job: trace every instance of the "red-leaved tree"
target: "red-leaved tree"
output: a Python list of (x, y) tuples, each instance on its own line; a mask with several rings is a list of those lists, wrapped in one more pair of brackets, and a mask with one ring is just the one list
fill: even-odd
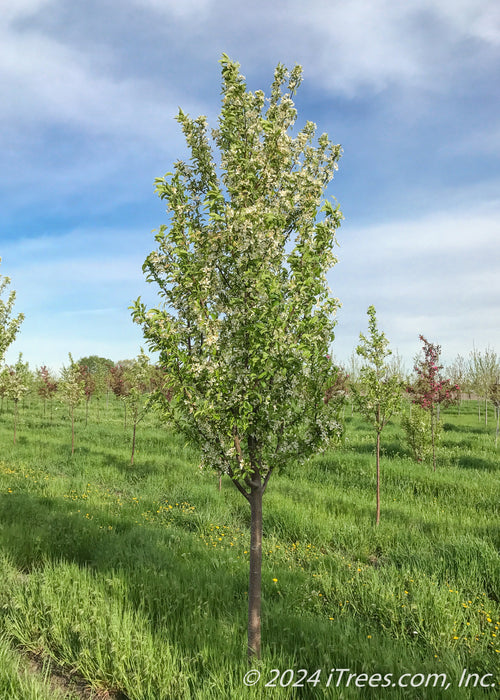
[(452, 384), (449, 379), (442, 378), (440, 372), (444, 366), (438, 364), (441, 350), (441, 346), (430, 343), (424, 336), (418, 336), (423, 343), (424, 357), (416, 362), (414, 369), (417, 375), (417, 379), (412, 386), (408, 386), (406, 390), (412, 398), (412, 402), (430, 413), (431, 419), (431, 432), (433, 463), (433, 469), (436, 470), (435, 446), (435, 432), (437, 416), (436, 407), (440, 405), (446, 406), (458, 402), (460, 395), (460, 387), (456, 384)]
[[(44, 404), (44, 418), (46, 413), (46, 404), (47, 400), (51, 400), (57, 392), (58, 384), (57, 380), (52, 376), (48, 368), (45, 365), (37, 369), (36, 376), (37, 393), (43, 400)], [(51, 419), (52, 417), (52, 410), (51, 411)], [(52, 409), (52, 403), (50, 408)]]

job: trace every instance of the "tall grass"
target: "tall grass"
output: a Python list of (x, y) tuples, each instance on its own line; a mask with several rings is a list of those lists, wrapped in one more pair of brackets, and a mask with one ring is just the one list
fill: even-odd
[[(0, 419), (0, 664), (5, 657), (6, 681), (22, 689), (4, 693), (0, 674), (0, 697), (44, 698), (48, 681), (28, 671), (14, 649), (32, 650), (100, 690), (135, 700), (283, 697), (402, 698), (483, 697), (482, 691), (455, 687), (464, 669), (500, 680), (499, 459), (494, 447), (494, 427), (478, 426), (474, 403), (442, 412), (444, 428), (435, 475), (430, 464), (415, 464), (405, 446), (397, 419), (386, 428), (382, 447), (381, 522), (375, 529), (375, 472), (373, 432), (358, 416), (346, 417), (346, 438), (341, 448), (273, 477), (264, 500), (263, 643), (262, 678), (269, 681), (271, 669), (322, 669), (322, 682), (298, 688), (245, 687), (249, 508), (232, 484), (224, 478), (220, 494), (216, 476), (199, 472), (197, 454), (151, 415), (138, 431), (136, 464), (130, 468), (131, 430), (124, 431), (122, 405), (113, 398), (97, 412), (92, 406), (87, 428), (83, 408), (76, 429), (75, 455), (71, 457), (71, 427), (65, 408), (55, 405), (52, 419), (35, 400), (21, 410), (17, 444), (13, 446), (11, 407), (4, 406)], [(354, 673), (448, 673), (452, 688), (388, 688), (324, 687), (331, 668), (349, 668)]]

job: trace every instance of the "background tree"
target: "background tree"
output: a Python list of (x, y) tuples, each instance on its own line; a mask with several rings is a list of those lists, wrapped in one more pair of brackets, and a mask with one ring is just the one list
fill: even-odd
[(87, 427), (88, 421), (88, 417), (89, 405), (92, 397), (95, 392), (96, 386), (93, 374), (89, 370), (88, 366), (77, 363), (80, 373), (85, 401), (85, 405), (86, 409), (85, 414), (85, 424)]
[(80, 365), (73, 360), (71, 353), (69, 353), (69, 365), (62, 368), (61, 375), (61, 380), (59, 383), (59, 392), (63, 400), (68, 406), (72, 429), (72, 439), (71, 454), (74, 455), (74, 435), (75, 409), (85, 397), (84, 384)]
[(79, 358), (78, 364), (87, 368), (93, 387), (91, 397), (96, 400), (97, 408), (97, 420), (100, 421), (100, 406), (102, 397), (105, 396), (110, 388), (108, 382), (110, 368), (114, 366), (114, 362), (110, 359), (94, 355)]
[(17, 429), (19, 410), (19, 403), (29, 390), (32, 382), (32, 376), (30, 371), (28, 362), (24, 363), (22, 360), (22, 353), (19, 353), (18, 359), (15, 364), (5, 368), (4, 383), (6, 390), (6, 396), (12, 400), (14, 405), (13, 443), (16, 444)]
[(110, 388), (115, 396), (123, 401), (124, 409), (124, 430), (126, 430), (127, 424), (127, 404), (125, 400), (129, 392), (130, 388), (127, 375), (127, 367), (130, 368), (130, 365), (126, 365), (124, 362), (120, 362), (109, 369), (109, 376), (108, 380)]
[(309, 122), (292, 136), (296, 113), (292, 98), (302, 79), (299, 65), (289, 73), (283, 65), (277, 66), (268, 101), (262, 91), (248, 92), (238, 64), (222, 56), (222, 105), (218, 129), (212, 133), (220, 166), (218, 171), (209, 140), (206, 117), (190, 118), (180, 110), (178, 117), (190, 151), (190, 164), (176, 161), (173, 172), (156, 181), (156, 190), (171, 214), (170, 224), (161, 226), (155, 237), (159, 248), (148, 256), (143, 268), (148, 280), (159, 285), (160, 307), (149, 310), (137, 299), (132, 316), (141, 325), (151, 350), (160, 352), (160, 362), (169, 375), (173, 389), (172, 401), (164, 401), (165, 416), (200, 447), (203, 463), (227, 474), (249, 504), (251, 513), (248, 646), (249, 658), (260, 655), (261, 564), (262, 560), (262, 499), (273, 471), (324, 448), (340, 430), (335, 402), (324, 403), (325, 389), (332, 384), (334, 371), (327, 355), (333, 338), (334, 314), (339, 302), (330, 296), (325, 273), (336, 261), (332, 249), (341, 217), (339, 209), (321, 198), (334, 173), (342, 149), (322, 134), (314, 145), (315, 125)]
[(392, 353), (388, 346), (388, 341), (384, 333), (377, 328), (376, 313), (374, 306), (370, 306), (367, 312), (369, 319), (369, 338), (360, 333), (360, 342), (355, 352), (367, 362), (361, 366), (358, 385), (352, 385), (352, 391), (354, 402), (357, 408), (374, 427), (376, 432), (376, 526), (380, 520), (380, 447), (382, 431), (393, 413), (401, 407), (401, 378), (392, 371), (386, 360)]
[[(485, 411), (485, 425), (487, 425), (488, 411), (488, 400), (491, 386), (500, 372), (500, 365), (498, 357), (495, 351), (491, 348), (487, 348), (482, 352), (473, 348), (470, 354), (469, 363), (469, 372), (474, 389), (477, 394), (483, 398)], [(480, 418), (479, 400), (478, 398), (478, 413)]]
[(140, 353), (132, 366), (125, 370), (128, 387), (128, 392), (124, 397), (125, 403), (128, 407), (133, 426), (132, 450), (131, 455), (131, 466), (134, 462), (134, 458), (136, 439), (136, 429), (138, 424), (145, 416), (151, 405), (151, 392), (153, 384), (153, 369), (148, 357), (141, 348)]
[(492, 402), (495, 408), (496, 424), (495, 443), (495, 447), (497, 447), (499, 431), (500, 427), (500, 367), (499, 369), (499, 373), (495, 379), (495, 381), (490, 384), (489, 391), (489, 398)]
[[(51, 400), (53, 398), (57, 391), (58, 384), (56, 379), (51, 374), (49, 369), (44, 365), (36, 370), (35, 379), (35, 385), (38, 395), (43, 399), (44, 411), (44, 418), (46, 414), (46, 404), (47, 400)], [(51, 418), (52, 416), (52, 410), (51, 412)]]
[(16, 292), (12, 290), (5, 301), (1, 298), (3, 294), (9, 286), (11, 281), (9, 277), (0, 275), (0, 365), (4, 358), (6, 350), (14, 340), (19, 330), (21, 324), (24, 319), (24, 314), (20, 313), (17, 317), (12, 317), (12, 312), (16, 296)]
[(458, 354), (454, 360), (447, 369), (446, 374), (452, 385), (458, 385), (460, 388), (460, 392), (458, 405), (460, 414), (460, 412), (462, 401), (462, 392), (469, 390), (468, 383), (467, 361), (462, 355)]
[(334, 381), (326, 390), (323, 398), (324, 402), (328, 404), (331, 400), (335, 402), (338, 408), (342, 407), (342, 416), (345, 417), (345, 403), (350, 392), (349, 375), (343, 366), (333, 361), (333, 369)]
[(441, 377), (440, 372), (444, 367), (438, 364), (441, 347), (428, 342), (422, 334), (418, 337), (423, 343), (423, 358), (417, 359), (414, 368), (417, 378), (413, 385), (407, 387), (407, 392), (411, 395), (413, 403), (418, 404), (421, 408), (430, 413), (431, 440), (434, 472), (436, 470), (435, 443), (437, 414), (436, 407), (440, 405), (449, 405), (459, 401), (460, 388), (457, 384), (453, 385), (449, 380)]

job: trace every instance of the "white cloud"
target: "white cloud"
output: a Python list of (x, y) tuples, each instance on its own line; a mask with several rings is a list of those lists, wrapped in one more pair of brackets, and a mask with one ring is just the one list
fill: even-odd
[(129, 0), (134, 4), (141, 8), (150, 8), (162, 15), (169, 17), (173, 17), (181, 19), (188, 19), (195, 17), (206, 16), (209, 9), (212, 4), (212, 0)]
[(468, 353), (474, 342), (481, 347), (489, 345), (500, 347), (500, 329), (497, 322), (500, 317), (500, 200), (476, 206), (476, 212), (444, 211), (428, 215), (416, 221), (399, 221), (364, 227), (354, 227), (344, 232), (339, 256), (340, 262), (331, 273), (330, 286), (344, 304), (338, 315), (337, 337), (335, 354), (341, 359), (347, 359), (358, 341), (359, 332), (367, 330), (366, 310), (371, 303), (376, 307), (380, 326), (389, 338), (392, 348), (398, 348), (409, 362), (418, 348), (418, 334), (423, 333), (431, 341), (442, 345), (447, 357)]
[[(445, 75), (452, 73), (459, 62), (455, 58), (455, 52), (464, 50), (466, 40), (468, 54), (473, 53), (476, 47), (471, 44), (471, 39), (497, 45), (500, 43), (500, 14), (498, 2), (490, 0), (448, 0), (437, 2), (429, 0), (407, 0), (401, 3), (390, 0), (352, 0), (346, 3), (339, 0), (324, 2), (317, 0), (308, 4), (307, 12), (300, 14), (300, 20), (303, 27), (315, 36), (314, 46), (317, 51), (317, 60), (312, 61), (318, 78), (330, 88), (352, 95), (364, 88), (381, 90), (394, 84), (404, 88), (408, 83), (423, 86), (433, 85)], [(299, 3), (295, 2), (295, 16), (299, 16)]]

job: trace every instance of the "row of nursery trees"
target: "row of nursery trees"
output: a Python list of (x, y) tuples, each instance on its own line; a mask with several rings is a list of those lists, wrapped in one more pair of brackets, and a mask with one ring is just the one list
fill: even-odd
[(359, 396), (365, 394), (367, 386), (367, 364), (377, 369), (376, 378), (370, 381), (390, 385), (395, 395), (395, 412), (407, 407), (402, 421), (409, 444), (418, 462), (431, 454), (435, 463), (433, 443), (439, 439), (440, 407), (456, 404), (460, 415), (462, 402), (465, 398), (477, 400), (479, 421), (482, 408), (485, 426), (488, 420), (488, 407), (493, 408), (496, 421), (495, 447), (498, 443), (500, 416), (500, 358), (493, 349), (488, 348), (484, 351), (473, 349), (466, 359), (460, 354), (447, 367), (439, 363), (441, 347), (430, 343), (423, 335), (419, 336), (423, 344), (420, 353), (415, 354), (412, 372), (408, 372), (399, 354), (390, 352), (385, 336), (377, 330), (374, 306), (368, 308), (370, 336), (369, 342), (361, 333), (361, 343), (352, 354), (348, 365), (338, 365), (337, 386), (351, 402), (351, 409), (356, 405), (361, 408)]
[[(420, 411), (428, 421), (434, 465), (439, 406), (457, 400), (466, 378), (464, 362), (458, 360), (453, 378), (442, 376), (438, 348), (422, 337), (424, 355), (416, 363), (414, 380), (405, 382), (390, 367), (388, 341), (377, 327), (374, 307), (369, 308), (369, 334), (361, 337), (356, 351), (361, 360), (358, 375), (349, 377), (327, 355), (334, 337), (335, 314), (340, 302), (331, 296), (326, 275), (338, 260), (333, 251), (342, 216), (339, 206), (324, 194), (336, 171), (343, 149), (325, 134), (316, 137), (316, 125), (308, 120), (301, 129), (294, 129), (297, 116), (293, 98), (302, 80), (302, 68), (277, 65), (269, 98), (262, 90), (248, 91), (238, 63), (222, 55), (222, 106), (216, 130), (209, 129), (206, 117), (191, 118), (180, 109), (178, 117), (190, 155), (189, 161), (175, 161), (173, 171), (156, 180), (156, 193), (166, 204), (169, 220), (155, 234), (157, 249), (151, 252), (142, 267), (148, 281), (157, 286), (159, 306), (149, 309), (139, 298), (133, 306), (133, 320), (141, 326), (149, 350), (157, 352), (170, 384), (154, 392), (165, 418), (201, 450), (202, 465), (227, 475), (250, 506), (250, 550), (248, 607), (248, 661), (261, 656), (261, 588), (263, 497), (273, 474), (334, 445), (342, 433), (342, 410), (347, 394), (375, 428), (378, 474), (380, 478), (380, 445), (383, 429), (402, 401), (403, 388), (412, 401), (411, 422)], [(86, 390), (81, 365), (70, 360), (59, 381), (72, 413)], [(11, 318), (13, 295), (0, 308), (0, 363), (23, 318)], [(481, 396), (498, 406), (498, 361), (492, 374), (473, 385)], [(485, 372), (491, 357), (475, 353), (478, 368)], [(377, 521), (381, 510), (378, 478)]]
[(51, 418), (55, 400), (67, 405), (71, 426), (72, 439), (71, 452), (74, 455), (75, 437), (75, 411), (80, 405), (85, 405), (85, 422), (87, 426), (91, 401), (95, 402), (97, 409), (97, 418), (99, 422), (101, 402), (112, 394), (122, 400), (124, 408), (124, 428), (126, 429), (128, 419), (132, 426), (132, 442), (131, 465), (134, 461), (137, 425), (145, 416), (151, 404), (152, 395), (159, 391), (168, 393), (164, 372), (157, 366), (151, 363), (149, 358), (142, 349), (134, 360), (125, 360), (115, 363), (109, 359), (96, 356), (83, 357), (76, 362), (69, 353), (69, 363), (62, 368), (58, 377), (45, 366), (40, 367), (32, 371), (20, 352), (17, 362), (11, 365), (4, 364), (0, 369), (0, 398), (2, 411), (6, 400), (13, 404), (13, 440), (15, 445), (19, 411), (19, 407), (35, 395), (43, 401), (43, 415), (46, 416), (48, 405)]
[[(488, 347), (483, 351), (474, 348), (467, 357), (459, 354), (452, 362), (443, 368), (442, 375), (460, 387), (459, 402), (459, 412), (463, 398), (478, 399), (478, 418), (481, 419), (481, 411), (486, 426), (488, 422), (488, 410), (491, 406), (495, 409), (497, 394), (498, 390), (497, 386), (500, 381), (500, 358), (494, 349)], [(392, 373), (397, 375), (403, 383), (410, 384), (415, 380), (415, 366), (412, 372), (408, 372), (402, 359), (397, 351), (387, 361), (388, 369)], [(355, 384), (359, 382), (361, 364), (358, 356), (355, 351), (351, 356), (349, 363), (341, 369), (349, 375), (350, 381)], [(414, 361), (418, 361), (417, 355)]]

